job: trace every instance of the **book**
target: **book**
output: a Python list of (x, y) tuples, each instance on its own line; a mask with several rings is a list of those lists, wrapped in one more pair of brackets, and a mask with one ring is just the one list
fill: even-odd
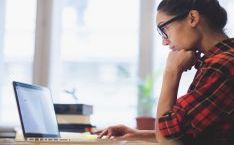
[(88, 124), (92, 123), (90, 121), (90, 116), (81, 115), (73, 114), (58, 114), (56, 115), (58, 123), (61, 124)]
[(55, 113), (58, 114), (73, 114), (86, 115), (86, 116), (94, 114), (93, 113), (93, 107), (92, 105), (82, 104), (54, 104)]
[(10, 127), (0, 126), (0, 138), (15, 138), (16, 134), (16, 130), (14, 128)]
[(90, 124), (58, 124), (59, 131), (62, 132), (80, 132), (78, 133), (88, 132), (92, 130), (92, 128), (94, 128), (96, 127)]

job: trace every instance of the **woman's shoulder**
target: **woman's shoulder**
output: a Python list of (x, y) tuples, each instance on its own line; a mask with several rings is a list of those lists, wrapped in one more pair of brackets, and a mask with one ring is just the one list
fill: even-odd
[(228, 50), (221, 53), (215, 55), (206, 59), (204, 62), (204, 67), (207, 68), (218, 71), (222, 73), (229, 74), (231, 74), (231, 76), (234, 76), (234, 48), (232, 48)]

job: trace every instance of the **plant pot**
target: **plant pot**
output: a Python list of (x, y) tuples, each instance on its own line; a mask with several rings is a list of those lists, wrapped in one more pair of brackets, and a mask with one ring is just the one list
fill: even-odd
[(137, 125), (137, 129), (142, 130), (154, 130), (155, 128), (155, 118), (151, 117), (147, 117), (143, 116), (141, 117), (137, 117), (136, 120)]

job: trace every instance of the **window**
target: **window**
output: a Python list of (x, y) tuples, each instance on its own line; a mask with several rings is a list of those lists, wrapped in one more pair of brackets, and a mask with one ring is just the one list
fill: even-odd
[[(59, 18), (61, 17), (61, 61), (62, 75), (54, 78), (61, 81), (60, 86), (60, 95), (55, 95), (53, 99), (57, 102), (64, 103), (72, 103), (76, 101), (79, 103), (85, 103), (94, 105), (94, 114), (92, 117), (96, 126), (100, 127), (104, 127), (109, 125), (122, 123), (130, 126), (135, 127), (135, 123), (137, 99), (137, 87), (139, 74), (138, 69), (141, 64), (139, 64), (139, 57), (142, 52), (139, 52), (139, 42), (144, 41), (143, 47), (144, 57), (148, 57), (146, 48), (150, 47), (144, 39), (152, 38), (150, 33), (152, 29), (143, 25), (139, 26), (142, 21), (147, 22), (151, 16), (141, 15), (140, 11), (151, 11), (146, 5), (151, 7), (153, 0), (142, 1), (136, 0), (61, 0), (54, 3), (49, 1), (31, 0), (1, 0), (0, 3), (0, 102), (0, 124), (18, 125), (19, 123), (17, 110), (11, 82), (14, 80), (29, 82), (38, 77), (32, 73), (33, 66), (35, 38), (36, 2), (42, 2), (40, 9), (43, 14), (39, 14), (42, 19), (47, 16), (46, 20), (52, 20), (49, 13), (50, 8), (55, 5), (59, 8), (62, 3), (61, 15), (57, 13), (56, 21), (52, 24), (48, 21), (48, 30), (53, 24), (53, 36), (59, 34), (54, 31), (60, 29)], [(161, 45), (161, 38), (157, 35), (155, 41), (154, 68), (155, 72), (162, 72), (165, 65), (166, 57), (169, 51), (168, 48)], [(234, 19), (232, 19), (234, 2), (225, 0), (219, 2), (227, 9), (229, 20), (226, 29), (227, 35), (234, 36)], [(194, 70), (183, 74), (179, 91), (179, 96), (186, 92), (196, 70)], [(159, 96), (163, 73), (159, 73), (156, 80), (155, 91), (155, 97)], [(58, 60), (57, 55), (50, 54), (49, 60), (47, 60), (43, 54), (39, 54), (37, 61), (46, 60), (44, 61)], [(54, 63), (50, 64), (44, 68), (49, 67), (56, 73), (57, 70)], [(55, 42), (53, 51), (60, 52), (59, 47), (59, 43)], [(43, 42), (47, 43), (45, 48), (51, 44), (48, 40), (54, 41), (56, 39), (44, 39)], [(42, 37), (46, 38), (50, 35), (50, 31), (44, 31)], [(66, 92), (68, 91), (74, 93), (78, 96), (78, 100)], [(151, 65), (147, 65), (142, 71), (151, 70)], [(45, 79), (50, 79), (50, 74), (43, 74)], [(47, 54), (51, 50), (45, 51), (41, 51)], [(153, 60), (150, 55), (149, 61)], [(37, 70), (41, 69), (38, 64)], [(44, 5), (49, 7), (47, 10)], [(52, 6), (46, 4), (55, 4)], [(60, 38), (56, 40), (60, 42)]]
[(94, 114), (92, 117), (95, 124), (99, 127), (103, 127), (109, 124), (122, 123), (127, 124), (132, 126), (135, 125), (136, 106), (137, 88), (136, 84), (137, 80), (136, 74), (137, 69), (138, 53), (139, 21), (138, 23), (139, 11), (139, 1), (133, 0), (65, 0), (64, 3), (62, 13), (62, 60), (63, 64), (62, 77), (62, 89), (69, 90), (75, 89), (77, 92), (78, 100), (72, 98), (71, 96), (64, 94), (56, 99), (60, 102), (68, 102), (73, 103), (76, 101), (80, 103), (85, 103), (94, 105)]
[(5, 24), (1, 23), (5, 28), (3, 31), (3, 38), (0, 38), (2, 43), (3, 47), (0, 48), (2, 52), (3, 57), (4, 58), (0, 60), (3, 65), (3, 68), (1, 74), (3, 74), (1, 77), (1, 84), (0, 88), (1, 92), (0, 99), (0, 122), (4, 124), (7, 123), (8, 125), (12, 124), (13, 125), (19, 125), (19, 120), (14, 116), (18, 116), (18, 112), (17, 112), (15, 100), (13, 92), (12, 81), (15, 80), (22, 81), (31, 82), (32, 77), (32, 65), (34, 49), (34, 43), (36, 4), (36, 0), (6, 0), (4, 9), (6, 10), (3, 12), (5, 19)]

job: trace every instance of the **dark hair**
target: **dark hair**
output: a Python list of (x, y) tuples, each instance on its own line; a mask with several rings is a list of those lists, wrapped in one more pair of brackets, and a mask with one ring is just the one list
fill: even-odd
[(192, 10), (197, 10), (200, 14), (204, 16), (208, 23), (214, 30), (219, 30), (217, 31), (223, 30), (227, 22), (227, 13), (225, 9), (219, 4), (218, 0), (162, 0), (159, 5), (157, 9), (158, 11), (162, 11), (168, 14), (169, 15), (176, 15)]

